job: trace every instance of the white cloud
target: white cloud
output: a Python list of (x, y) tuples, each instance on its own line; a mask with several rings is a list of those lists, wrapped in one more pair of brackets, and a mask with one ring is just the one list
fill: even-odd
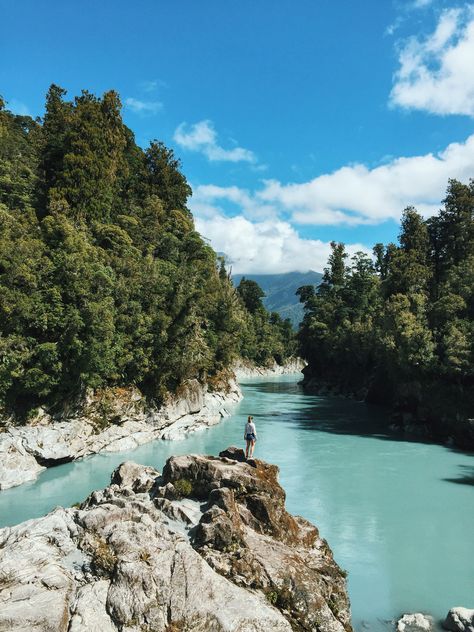
[(283, 185), (275, 180), (266, 181), (264, 189), (258, 192), (258, 198), (292, 212), (294, 221), (307, 224), (374, 224), (390, 219), (398, 220), (403, 209), (409, 205), (414, 205), (426, 216), (434, 214), (438, 209), (450, 177), (466, 181), (473, 176), (474, 152), (474, 134), (463, 143), (453, 143), (440, 153), (393, 159), (386, 164), (370, 169), (361, 164), (346, 166), (330, 174), (322, 175), (307, 183)]
[(131, 97), (125, 99), (125, 106), (132, 111), (138, 114), (145, 115), (155, 114), (160, 111), (163, 107), (162, 103), (158, 101), (145, 101), (141, 100)]
[(140, 88), (141, 88), (143, 92), (153, 92), (157, 89), (158, 85), (158, 81), (156, 80), (147, 80), (140, 82)]
[(256, 158), (253, 152), (247, 149), (240, 147), (235, 147), (231, 149), (225, 149), (218, 144), (217, 139), (217, 133), (214, 128), (212, 122), (208, 120), (204, 120), (192, 125), (188, 128), (186, 123), (181, 123), (175, 131), (174, 136), (174, 140), (181, 146), (188, 150), (202, 153), (211, 161), (243, 162), (256, 163)]
[(460, 114), (474, 116), (474, 5), (469, 5), (463, 9), (449, 9), (442, 12), (435, 30), (424, 39), (410, 38), (401, 49), (399, 55), (400, 67), (394, 77), (394, 84), (390, 97), (391, 104), (406, 108), (423, 110), (437, 114)]
[(199, 185), (193, 188), (193, 195), (191, 199), (190, 204), (193, 213), (209, 217), (223, 213), (223, 208), (218, 204), (223, 202), (227, 206), (231, 204), (237, 207), (239, 213), (243, 213), (247, 217), (253, 219), (266, 219), (278, 216), (279, 210), (276, 206), (267, 203), (259, 199), (258, 195), (254, 194), (247, 190), (234, 186), (224, 187), (211, 184), (209, 185)]
[(230, 205), (237, 207), (237, 212), (250, 219), (285, 218), (300, 224), (325, 225), (352, 225), (377, 224), (391, 219), (398, 221), (405, 206), (413, 205), (426, 217), (437, 212), (443, 199), (449, 177), (467, 181), (473, 176), (474, 154), (474, 134), (463, 143), (453, 143), (437, 154), (430, 153), (421, 156), (392, 158), (386, 163), (371, 169), (362, 164), (345, 166), (331, 173), (321, 175), (308, 182), (284, 184), (276, 180), (266, 180), (261, 188), (254, 192), (236, 187), (221, 187), (214, 185), (196, 186), (191, 203), (193, 211), (207, 217), (229, 210)]
[[(202, 235), (210, 240), (213, 247), (218, 251), (226, 253), (232, 262), (233, 273), (252, 273), (269, 274), (311, 270), (321, 271), (326, 266), (330, 250), (330, 244), (318, 240), (301, 238), (296, 231), (288, 222), (271, 220), (252, 222), (241, 215), (234, 217), (227, 217), (217, 213), (212, 217), (196, 217), (196, 228)], [(357, 244), (347, 245), (347, 251), (351, 254), (359, 250), (368, 252), (364, 246)]]

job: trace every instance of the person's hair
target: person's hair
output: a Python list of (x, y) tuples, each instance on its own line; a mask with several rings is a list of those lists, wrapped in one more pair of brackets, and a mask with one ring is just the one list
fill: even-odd
[(253, 418), (250, 414), (248, 417), (248, 422), (249, 424), (252, 420), (253, 422)]

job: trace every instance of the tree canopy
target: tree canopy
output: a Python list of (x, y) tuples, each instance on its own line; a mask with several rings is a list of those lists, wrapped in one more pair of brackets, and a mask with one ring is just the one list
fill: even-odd
[(429, 426), (435, 434), (454, 436), (463, 444), (474, 444), (474, 429), (469, 419), (474, 408), (474, 181), (465, 184), (450, 179), (443, 207), (437, 215), (424, 220), (413, 207), (408, 207), (403, 214), (398, 244), (375, 244), (373, 260), (363, 253), (357, 253), (348, 264), (344, 245), (333, 243), (328, 265), (318, 292), (311, 288), (300, 288), (299, 293), (305, 308), (305, 316), (299, 332), (300, 351), (309, 362), (308, 379), (323, 381), (362, 395), (366, 393), (369, 401), (385, 403)]
[(58, 406), (87, 389), (115, 385), (136, 385), (157, 402), (188, 377), (203, 380), (227, 367), (239, 356), (262, 362), (276, 358), (281, 361), (292, 351), (294, 342), (286, 324), (258, 306), (258, 317), (235, 288), (213, 249), (197, 234), (187, 201), (192, 191), (172, 150), (156, 140), (144, 151), (135, 142), (133, 134), (122, 122), (120, 97), (112, 90), (99, 98), (87, 91), (69, 102), (63, 89), (53, 84), (47, 94), (44, 121), (11, 114), (0, 99), (0, 410), (24, 414), (37, 405)]

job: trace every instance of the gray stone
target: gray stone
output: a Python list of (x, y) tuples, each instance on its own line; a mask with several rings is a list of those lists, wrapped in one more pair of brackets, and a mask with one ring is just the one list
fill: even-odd
[(397, 621), (397, 632), (430, 632), (433, 627), (433, 620), (430, 616), (420, 613), (415, 613), (411, 614), (405, 614)]
[(470, 609), (462, 607), (455, 607), (450, 609), (446, 618), (443, 624), (444, 628), (453, 632), (474, 632), (474, 609)]
[(285, 374), (300, 374), (307, 363), (301, 358), (290, 358), (282, 365), (280, 365), (275, 362), (266, 366), (257, 366), (252, 363), (241, 361), (234, 365), (233, 370), (238, 380), (246, 379), (255, 377), (280, 375)]
[(0, 434), (0, 490), (4, 490), (35, 479), (46, 468), (39, 464), (35, 458), (25, 450), (20, 436), (13, 436), (7, 431)]

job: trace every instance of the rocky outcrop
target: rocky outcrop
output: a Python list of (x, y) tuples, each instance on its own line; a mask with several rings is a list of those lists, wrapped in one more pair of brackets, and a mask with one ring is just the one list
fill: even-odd
[(140, 392), (134, 389), (111, 389), (103, 393), (89, 395), (79, 409), (68, 413), (67, 420), (55, 421), (42, 410), (25, 426), (7, 425), (0, 434), (0, 491), (35, 479), (45, 467), (56, 465), (100, 452), (129, 450), (155, 439), (180, 439), (189, 433), (217, 424), (223, 416), (229, 415), (231, 406), (243, 398), (239, 386), (233, 379), (227, 379), (222, 390), (209, 390), (208, 386), (200, 384), (197, 380), (187, 380), (174, 395), (170, 395), (161, 409), (151, 409), (146, 407), (145, 401)]
[(294, 374), (301, 373), (306, 364), (302, 358), (291, 358), (282, 365), (280, 365), (275, 362), (267, 366), (257, 366), (251, 363), (247, 363), (242, 361), (237, 364), (233, 367), (234, 372), (238, 380), (263, 376), (270, 376), (286, 374)]
[(474, 632), (474, 609), (470, 609), (462, 607), (455, 607), (450, 610), (443, 624), (444, 628), (453, 632)]
[(287, 513), (284, 506), (285, 495), (277, 480), (278, 468), (256, 459), (254, 467), (240, 460), (244, 455), (236, 449), (226, 452), (234, 457), (181, 456), (169, 458), (162, 475), (152, 468), (125, 462), (113, 473), (111, 486), (91, 494), (79, 508), (57, 509), (45, 517), (0, 531), (0, 632), (14, 631), (103, 632), (289, 632), (294, 631), (351, 632), (351, 625), (344, 573), (339, 569), (328, 546), (311, 523)]

